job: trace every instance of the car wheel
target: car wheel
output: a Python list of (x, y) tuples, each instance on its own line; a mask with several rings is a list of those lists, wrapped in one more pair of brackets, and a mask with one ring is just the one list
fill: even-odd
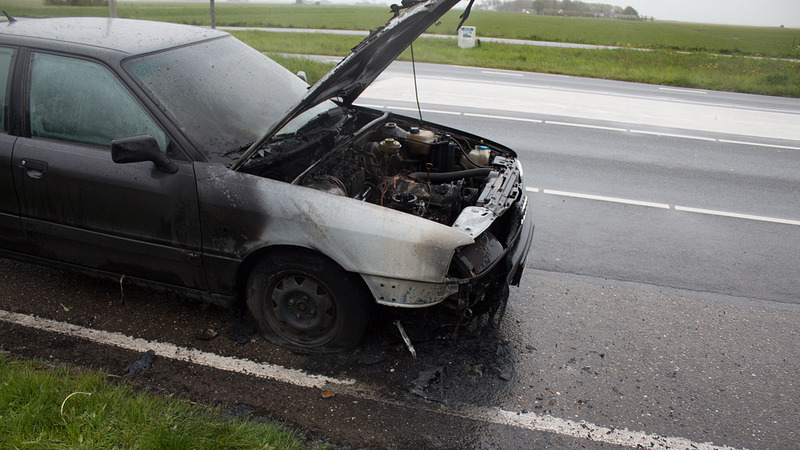
[(331, 352), (351, 349), (357, 345), (367, 327), (371, 297), (369, 292), (357, 276), (344, 270), (329, 259), (306, 251), (286, 252), (268, 256), (255, 266), (248, 281), (247, 300), (248, 307), (265, 336), (276, 344), (298, 350), (318, 352)]

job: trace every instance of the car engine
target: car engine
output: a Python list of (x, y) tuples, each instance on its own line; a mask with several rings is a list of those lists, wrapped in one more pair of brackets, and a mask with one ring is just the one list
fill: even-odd
[(487, 178), (494, 169), (489, 166), (492, 151), (481, 143), (454, 136), (443, 131), (418, 128), (405, 123), (388, 121), (373, 125), (347, 146), (319, 161), (294, 180), (296, 184), (384, 206), (451, 226), (463, 208), (475, 205)]

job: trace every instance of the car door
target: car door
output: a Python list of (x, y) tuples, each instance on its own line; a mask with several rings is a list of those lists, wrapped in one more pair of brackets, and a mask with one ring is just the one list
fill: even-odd
[(11, 77), (13, 70), (16, 53), (15, 49), (7, 47), (0, 47), (0, 249), (15, 252), (29, 253), (31, 250), (21, 224), (19, 207), (12, 177), (11, 161), (14, 144), (17, 138), (9, 133), (10, 127), (11, 97)]
[(159, 171), (151, 161), (116, 165), (111, 159), (110, 144), (113, 139), (140, 135), (153, 135), (162, 150), (170, 149), (170, 139), (133, 94), (109, 68), (95, 61), (35, 51), (30, 53), (26, 92), (27, 96), (29, 137), (19, 137), (13, 155), (14, 181), (19, 193), (22, 223), (37, 254), (44, 258), (118, 274), (186, 287), (205, 289), (205, 280), (201, 263), (201, 241), (195, 177), (191, 162), (168, 152), (178, 167), (178, 172), (170, 174)]

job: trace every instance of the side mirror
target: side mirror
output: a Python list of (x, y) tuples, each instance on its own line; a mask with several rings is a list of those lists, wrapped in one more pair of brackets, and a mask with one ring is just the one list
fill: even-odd
[(148, 161), (153, 162), (158, 170), (170, 174), (176, 173), (178, 169), (177, 165), (166, 156), (159, 147), (156, 140), (151, 136), (145, 135), (131, 137), (113, 140), (111, 143), (112, 160), (116, 163), (128, 163)]
[(297, 76), (302, 80), (307, 83), (308, 83), (306, 73), (303, 71), (298, 71), (296, 75)]

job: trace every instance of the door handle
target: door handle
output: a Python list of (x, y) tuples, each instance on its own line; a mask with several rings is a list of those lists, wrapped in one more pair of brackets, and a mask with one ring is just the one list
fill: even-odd
[(48, 167), (48, 163), (44, 161), (27, 159), (23, 159), (20, 163), (21, 168), (25, 169), (27, 175), (33, 178), (38, 179), (42, 177), (46, 171)]

